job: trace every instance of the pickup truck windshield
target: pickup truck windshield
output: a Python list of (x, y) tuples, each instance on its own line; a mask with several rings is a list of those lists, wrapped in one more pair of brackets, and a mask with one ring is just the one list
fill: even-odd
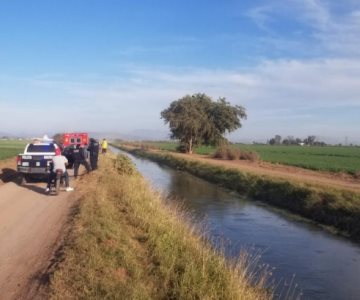
[(54, 144), (45, 145), (29, 144), (28, 149), (27, 147), (27, 152), (38, 153), (40, 153), (45, 152), (43, 153), (51, 152), (55, 152), (55, 148)]

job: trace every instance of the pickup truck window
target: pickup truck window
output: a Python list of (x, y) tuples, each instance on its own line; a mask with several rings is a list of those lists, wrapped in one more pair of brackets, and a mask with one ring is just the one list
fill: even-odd
[(55, 152), (55, 148), (54, 144), (45, 145), (29, 144), (28, 149), (27, 147), (27, 152), (38, 153), (45, 152)]

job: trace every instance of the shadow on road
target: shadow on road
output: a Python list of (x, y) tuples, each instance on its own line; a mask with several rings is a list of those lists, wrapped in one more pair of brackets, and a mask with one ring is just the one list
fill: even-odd
[(28, 184), (19, 185), (23, 188), (25, 188), (32, 191), (36, 192), (40, 194), (46, 195), (49, 193), (45, 192), (45, 185), (47, 184), (44, 184), (44, 187), (42, 187), (35, 185), (27, 183)]
[(0, 180), (4, 182), (5, 183), (12, 181), (14, 181), (15, 182), (19, 175), (17, 171), (13, 169), (9, 168), (4, 168), (0, 171), (2, 171), (0, 174)]
[[(14, 182), (19, 186), (40, 194), (44, 195), (57, 196), (54, 194), (48, 194), (45, 190), (47, 182), (46, 176), (37, 178), (30, 175), (25, 177), (26, 181), (22, 180), (22, 175), (14, 169), (10, 168), (2, 168), (0, 174), (0, 181), (5, 182), (3, 183)], [(75, 179), (73, 174), (69, 174), (70, 186)], [(78, 179), (82, 179), (84, 175), (88, 175), (86, 172), (82, 172), (78, 175)], [(39, 183), (44, 185), (39, 187)]]
[[(41, 194), (47, 194), (45, 191), (46, 182), (47, 182), (46, 178), (41, 179), (31, 178), (27, 178), (27, 183), (21, 184), (21, 174), (16, 171), (16, 170), (9, 168), (4, 168), (1, 170), (0, 177), (0, 181), (3, 181), (4, 183), (13, 182), (17, 184), (22, 187), (38, 193)], [(44, 183), (44, 187), (37, 186), (38, 183)]]

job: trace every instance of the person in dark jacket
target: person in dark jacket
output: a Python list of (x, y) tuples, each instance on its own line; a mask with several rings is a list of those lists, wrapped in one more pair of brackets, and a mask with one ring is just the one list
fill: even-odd
[(89, 151), (90, 155), (90, 163), (92, 171), (97, 169), (98, 158), (99, 150), (99, 144), (94, 138), (90, 138), (90, 143), (88, 148), (86, 149)]
[(74, 175), (75, 179), (77, 178), (80, 165), (83, 165), (88, 173), (90, 172), (90, 167), (86, 159), (86, 155), (84, 146), (80, 145), (77, 145), (75, 149), (73, 150), (74, 166)]

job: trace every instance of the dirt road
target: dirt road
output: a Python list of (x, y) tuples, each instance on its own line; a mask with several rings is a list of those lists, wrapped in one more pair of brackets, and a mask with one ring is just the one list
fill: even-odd
[[(19, 186), (12, 182), (9, 182), (0, 184), (0, 299), (41, 299), (38, 289), (47, 279), (43, 272), (48, 268), (55, 251), (59, 244), (66, 223), (78, 196), (77, 191), (71, 192), (61, 191), (58, 196), (49, 196), (44, 193), (44, 188), (46, 184), (45, 182), (27, 184), (24, 186)], [(5, 161), (0, 164), (0, 170), (11, 170), (11, 166), (4, 167)]]
[(339, 175), (339, 174), (313, 171), (291, 166), (279, 165), (263, 162), (253, 162), (241, 160), (232, 161), (215, 159), (208, 156), (192, 154), (192, 155), (177, 153), (171, 153), (171, 154), (181, 158), (194, 160), (219, 166), (238, 169), (246, 172), (278, 178), (295, 181), (299, 183), (304, 183), (317, 186), (327, 187), (358, 192), (360, 192), (360, 179), (356, 179), (348, 175), (344, 174)]

